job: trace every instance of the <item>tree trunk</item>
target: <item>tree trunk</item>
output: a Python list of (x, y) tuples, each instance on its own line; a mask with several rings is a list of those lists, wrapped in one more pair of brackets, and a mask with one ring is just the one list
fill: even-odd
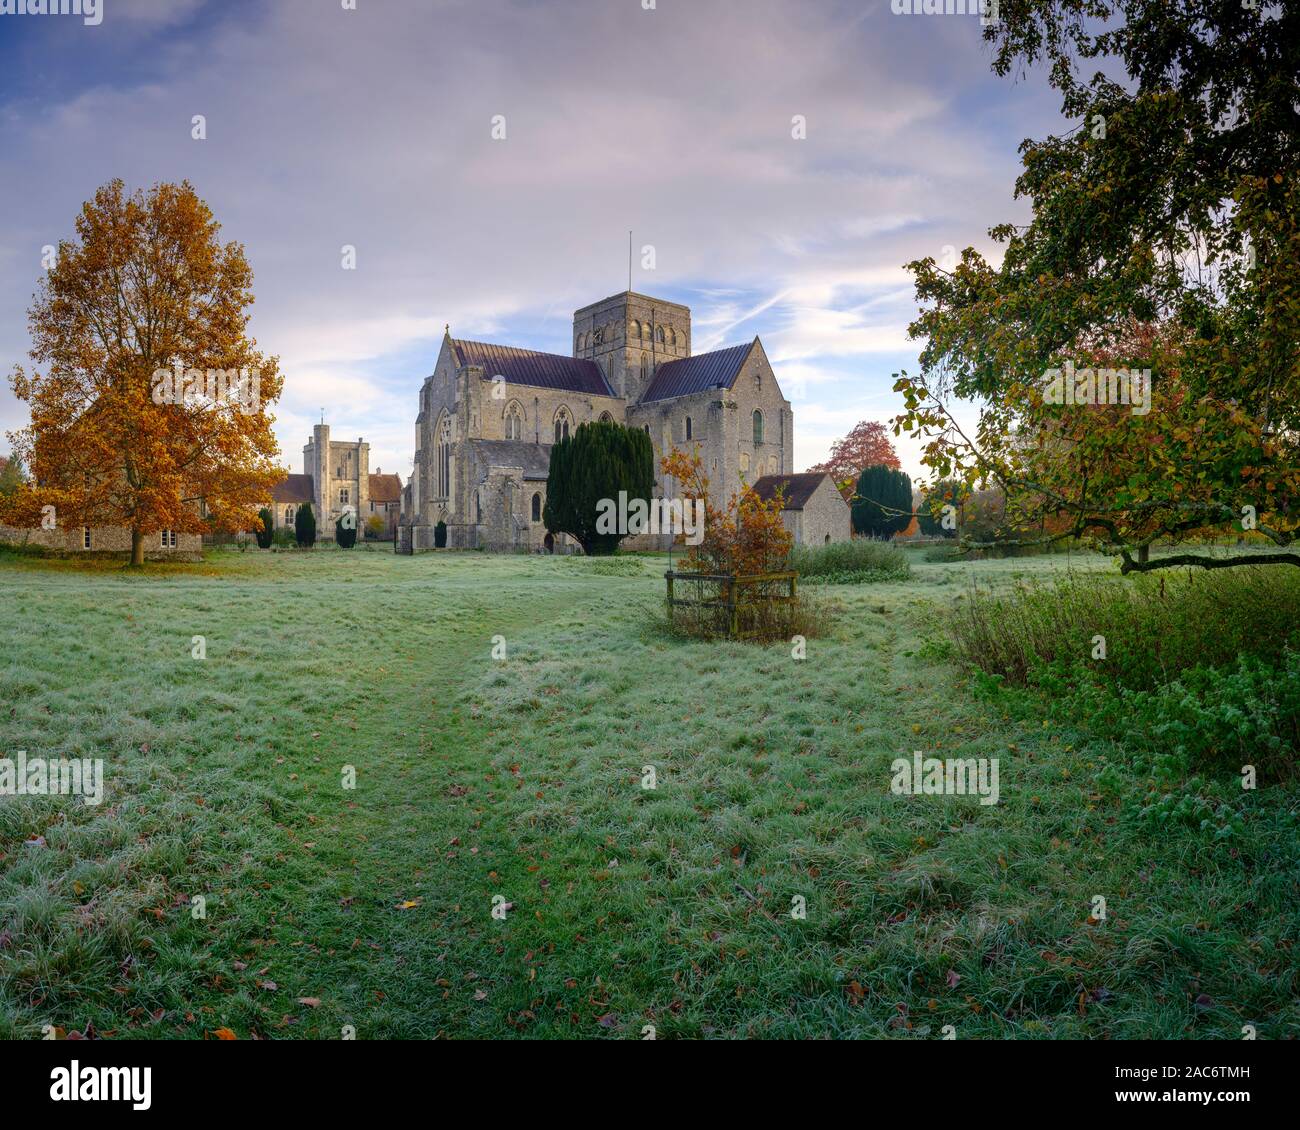
[(132, 544), (130, 565), (133, 567), (143, 567), (144, 563), (144, 534), (138, 529), (132, 528)]
[(1149, 551), (1150, 547), (1149, 544), (1143, 544), (1138, 547), (1138, 559), (1139, 563), (1147, 563), (1149, 560)]

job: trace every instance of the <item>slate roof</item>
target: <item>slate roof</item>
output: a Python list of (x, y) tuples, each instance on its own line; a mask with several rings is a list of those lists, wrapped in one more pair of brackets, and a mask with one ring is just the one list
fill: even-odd
[(377, 474), (373, 473), (368, 475), (368, 485), (370, 501), (378, 503), (387, 503), (400, 501), (402, 490), (402, 484), (399, 474)]
[(760, 498), (766, 501), (774, 497), (779, 489), (784, 487), (784, 510), (802, 510), (823, 480), (830, 477), (826, 472), (808, 472), (787, 475), (767, 475), (760, 478), (753, 484), (753, 488)]
[(642, 399), (643, 403), (668, 399), (714, 389), (728, 389), (732, 387), (746, 358), (753, 346), (753, 342), (667, 362), (660, 364)]
[(591, 360), (539, 352), (507, 346), (453, 339), (451, 343), (455, 354), (457, 366), (482, 365), (487, 380), (499, 374), (512, 383), (592, 395), (615, 396), (599, 367)]
[(480, 463), (490, 466), (521, 467), (525, 481), (546, 481), (548, 477), (551, 445), (533, 443), (529, 441), (472, 439), (468, 441)]
[(294, 504), (314, 502), (314, 483), (313, 476), (304, 474), (290, 474), (274, 487), (272, 499), (276, 503), (290, 503)]

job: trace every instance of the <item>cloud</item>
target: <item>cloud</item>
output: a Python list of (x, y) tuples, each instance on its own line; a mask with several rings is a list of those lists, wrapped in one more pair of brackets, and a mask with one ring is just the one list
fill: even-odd
[[(317, 0), (225, 5), (110, 0), (102, 34), (62, 32), (69, 55), (36, 51), (36, 31), (17, 23), (5, 33), (33, 39), (0, 56), (0, 177), (18, 188), (23, 207), (0, 210), (0, 362), (6, 368), (27, 350), (23, 314), (39, 268), (39, 245), (69, 234), (79, 204), (116, 174), (135, 186), (189, 177), (223, 223), (223, 237), (243, 242), (256, 274), (252, 328), (263, 351), (280, 355), (287, 385), (276, 433), (295, 458), (322, 403), (334, 428), (372, 440), (372, 463), (409, 471), (418, 386), (432, 366), (445, 322), (459, 334), (567, 352), (572, 310), (627, 286), (627, 235), (656, 249), (656, 270), (634, 269), (633, 288), (692, 304), (697, 350), (762, 335), (782, 381), (801, 381), (809, 396), (796, 413), (796, 443), (802, 451), (854, 425), (852, 404), (884, 404), (893, 368), (917, 350), (904, 331), (915, 315), (905, 261), (976, 242), (990, 224), (1018, 216), (1009, 193), (1027, 117), (1022, 93), (991, 76), (976, 22), (901, 19), (851, 3), (701, 0), (644, 10), (631, 0), (442, 0), (432, 3), (363, 0), (354, 12)], [(0, 392), (0, 427), (25, 423), (24, 408)], [(205, 115), (208, 140), (191, 139), (192, 115)], [(357, 248), (357, 270), (341, 269), (342, 246)], [(807, 140), (791, 137), (794, 115), (807, 119)], [(505, 117), (506, 139), (492, 140), (493, 116)]]

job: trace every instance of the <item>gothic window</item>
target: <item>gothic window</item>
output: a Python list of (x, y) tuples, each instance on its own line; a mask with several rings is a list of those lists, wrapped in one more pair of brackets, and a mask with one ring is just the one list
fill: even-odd
[(693, 438), (693, 423), (691, 417), (687, 416), (685, 419), (685, 438), (689, 443)]
[(523, 435), (524, 417), (522, 406), (517, 402), (513, 402), (506, 408), (505, 419), (505, 433), (508, 440), (521, 440)]
[(542, 502), (540, 493), (536, 493), (532, 496), (531, 505), (531, 517), (533, 522), (537, 522), (541, 521), (542, 513)]
[(562, 407), (557, 411), (554, 422), (554, 442), (558, 443), (570, 437), (571, 418), (567, 407)]
[(664, 329), (662, 325), (656, 328), (655, 335), (657, 343), (663, 344), (665, 340)]
[(671, 346), (676, 346), (676, 336), (674, 331), (670, 326), (667, 331), (667, 343)]
[(754, 444), (762, 444), (764, 441), (764, 422), (762, 412), (756, 409), (753, 413), (753, 440)]
[[(642, 339), (642, 329), (639, 321), (635, 321), (632, 323), (635, 336), (638, 340)], [(630, 332), (629, 336), (631, 336)]]
[(642, 426), (644, 431), (648, 436), (650, 433), (650, 426), (647, 424)]
[(475, 497), (476, 505), (476, 521), (480, 523), (482, 522), (482, 517), (481, 496), (477, 492)]
[(286, 525), (292, 524), (294, 520), (294, 511), (292, 507), (286, 507), (284, 513), (284, 521)]
[(438, 497), (447, 498), (450, 492), (451, 472), (451, 420), (449, 416), (444, 416), (440, 426), (437, 447), (437, 473)]
[(603, 411), (599, 418), (600, 422), (609, 423), (613, 423), (614, 421), (612, 415), (607, 411)]
[(649, 375), (649, 366), (648, 355), (643, 353), (641, 357), (641, 379), (643, 383), (646, 381)]

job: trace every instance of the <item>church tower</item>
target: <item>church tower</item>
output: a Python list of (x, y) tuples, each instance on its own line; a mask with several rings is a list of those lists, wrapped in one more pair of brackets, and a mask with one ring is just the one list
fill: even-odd
[(653, 378), (657, 366), (667, 361), (691, 356), (691, 313), (686, 306), (629, 291), (625, 291), (580, 309), (574, 313), (574, 356), (592, 360), (599, 366), (617, 395), (635, 405)]

